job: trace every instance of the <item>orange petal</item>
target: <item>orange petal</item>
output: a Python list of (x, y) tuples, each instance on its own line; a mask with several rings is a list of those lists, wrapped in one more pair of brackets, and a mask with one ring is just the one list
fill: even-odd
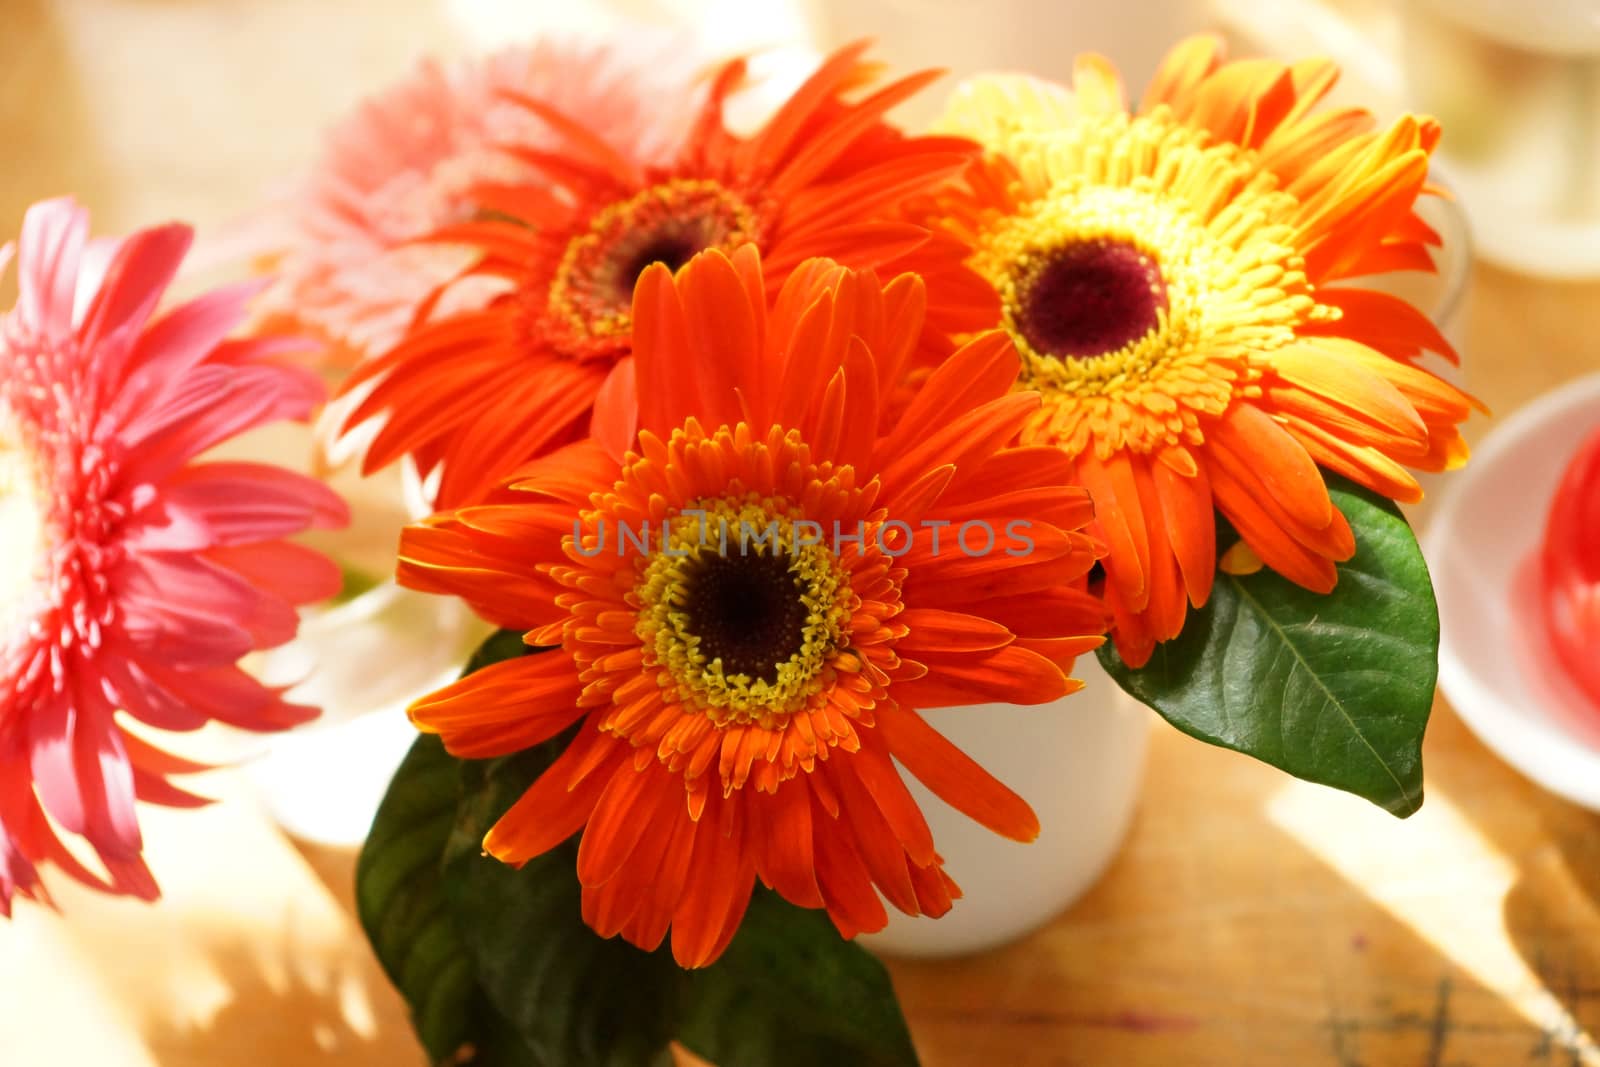
[[(755, 879), (754, 864), (745, 839), (745, 822), (737, 813), (738, 797), (726, 801), (714, 793), (696, 838), (688, 875), (672, 924), (672, 950), (675, 961), (683, 968), (698, 968), (713, 962), (731, 939), (748, 906)], [(734, 816), (726, 832), (720, 826), (718, 805), (734, 805)]]
[(1158, 462), (1152, 466), (1152, 474), (1163, 522), (1191, 604), (1198, 608), (1208, 601), (1214, 577), (1215, 561), (1215, 514), (1209, 480), (1203, 468), (1196, 465), (1193, 476), (1183, 477), (1166, 464)]
[(625, 766), (613, 775), (599, 799), (586, 825), (579, 849), (577, 868), (579, 879), (586, 886), (598, 886), (608, 881), (626, 864), (651, 824), (654, 812), (673, 803), (682, 794), (682, 780), (655, 761), (643, 770), (633, 770)]
[(758, 872), (764, 881), (787, 900), (803, 907), (823, 908), (824, 902), (818, 882), (813, 848), (814, 830), (814, 813), (807, 775), (801, 775), (782, 783), (774, 794), (756, 794), (750, 798), (752, 816), (757, 820)]
[(941, 654), (936, 656), (922, 655), (913, 657), (928, 667), (928, 673), (919, 679), (898, 684), (894, 695), (909, 706), (931, 708), (986, 703), (1006, 703), (1033, 705), (1050, 702), (1077, 688), (1058, 666), (1042, 656), (1013, 644), (1002, 649), (965, 655)]
[(861, 749), (852, 757), (843, 758), (836, 775), (842, 779), (854, 774), (870, 793), (875, 806), (883, 816), (906, 855), (918, 866), (927, 866), (935, 861), (934, 841), (927, 821), (890, 758), (886, 743), (875, 731), (865, 731)]
[[(632, 766), (625, 766), (627, 748), (589, 726), (578, 737), (491, 828), (484, 840), (484, 849), (503, 862), (518, 865), (561, 844), (584, 826), (614, 772), (633, 774)], [(594, 755), (602, 749), (600, 765), (569, 787), (572, 771)]]
[(1040, 831), (1037, 817), (1027, 803), (929, 725), (914, 711), (901, 708), (880, 714), (878, 723), (891, 752), (907, 770), (944, 801), (989, 829), (1012, 840), (1033, 841)]

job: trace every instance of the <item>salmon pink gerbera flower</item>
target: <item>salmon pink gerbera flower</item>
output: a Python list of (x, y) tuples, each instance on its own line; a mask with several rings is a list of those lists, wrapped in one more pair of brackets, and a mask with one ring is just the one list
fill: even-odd
[[(647, 36), (626, 51), (560, 40), (542, 41), (448, 64), (427, 58), (406, 78), (368, 99), (328, 132), (323, 153), (301, 188), (280, 208), (259, 221), (274, 231), (259, 242), (272, 247), (279, 280), (261, 301), (273, 329), (317, 333), (325, 340), (325, 362), (348, 365), (394, 346), (439, 288), (470, 266), (477, 255), (471, 247), (415, 243), (440, 228), (471, 219), (480, 209), (474, 192), (482, 183), (528, 181), (534, 168), (501, 150), (506, 143), (550, 150), (556, 143), (547, 124), (506, 97), (513, 92), (537, 97), (606, 131), (619, 152), (639, 166), (657, 160), (675, 142), (694, 111), (688, 105), (688, 83), (693, 74), (681, 43)], [(483, 289), (455, 294), (461, 306), (471, 306), (490, 295)], [(660, 102), (684, 101), (678, 115)]]
[[(795, 904), (826, 909), (843, 935), (882, 928), (887, 916), (878, 893), (907, 914), (942, 915), (958, 894), (895, 761), (953, 806), (1001, 835), (1029, 841), (1039, 829), (1030, 807), (930, 727), (916, 709), (997, 702), (1041, 704), (1078, 687), (1065, 674), (1075, 656), (1100, 644), (1104, 608), (1081, 587), (1097, 548), (1079, 529), (1091, 518), (1087, 494), (1063, 483), (1069, 465), (1056, 449), (1006, 445), (1038, 408), (1038, 396), (1012, 392), (1018, 358), (1004, 334), (991, 331), (960, 348), (891, 419), (882, 411), (923, 331), (924, 282), (905, 274), (886, 285), (823, 260), (796, 266), (774, 301), (754, 248), (700, 253), (675, 276), (661, 264), (645, 268), (632, 305), (635, 359), (596, 404), (596, 436), (526, 465), (495, 502), (445, 512), (403, 534), (400, 579), (418, 589), (463, 596), (490, 619), (552, 649), (482, 669), (412, 706), (412, 719), (462, 758), (506, 755), (579, 727), (566, 750), (487, 834), (484, 848), (506, 863), (522, 863), (583, 830), (578, 857), (585, 920), (600, 933), (654, 949), (671, 929), (674, 957), (686, 967), (715, 960), (735, 933), (758, 877)], [(1024, 529), (1030, 545), (1006, 547), (1004, 532)]]
[(1001, 297), (1001, 321), (1022, 353), (1021, 387), (1040, 391), (1045, 400), (1022, 440), (1061, 448), (1097, 504), (1096, 531), (1108, 546), (1104, 585), (1118, 650), (1135, 667), (1182, 628), (1188, 607), (1207, 603), (1216, 569), (1215, 512), (1227, 517), (1243, 541), (1225, 560), (1241, 569), (1264, 564), (1309, 589), (1328, 592), (1355, 547), (1350, 527), (1330, 499), (1320, 466), (1399, 501), (1417, 501), (1422, 491), (1406, 467), (1434, 471), (1460, 466), (1468, 452), (1458, 429), (1473, 402), (1414, 363), (1424, 349), (1455, 357), (1426, 316), (1397, 298), (1350, 282), (1360, 276), (1433, 268), (1427, 248), (1439, 240), (1415, 213), (1439, 131), (1433, 122), (1405, 116), (1383, 132), (1359, 109), (1314, 111), (1338, 75), (1331, 63), (1222, 62), (1216, 41), (1197, 37), (1171, 52), (1136, 111), (1127, 110), (1117, 73), (1099, 57), (1079, 58), (1073, 91), (1022, 76), (981, 79), (959, 89), (944, 126), (983, 141), (987, 156), (929, 214), (976, 248), (972, 262)]
[(346, 425), (385, 416), (365, 458), (369, 472), (409, 453), (424, 473), (443, 467), (437, 498), (442, 507), (469, 501), (522, 462), (586, 433), (591, 405), (606, 376), (630, 354), (630, 305), (635, 279), (655, 261), (677, 268), (702, 249), (759, 245), (773, 291), (802, 260), (824, 254), (849, 266), (915, 271), (929, 280), (931, 327), (977, 329), (994, 318), (994, 295), (963, 263), (967, 249), (947, 238), (931, 239), (926, 229), (890, 219), (905, 196), (930, 190), (965, 166), (976, 146), (962, 139), (900, 136), (882, 115), (925, 85), (935, 73), (912, 75), (851, 102), (846, 96), (874, 80), (875, 67), (863, 62), (864, 45), (833, 54), (751, 137), (736, 136), (724, 126), (723, 104), (745, 76), (742, 60), (723, 66), (691, 131), (664, 163), (642, 162), (591, 116), (567, 112), (560, 98), (525, 98), (524, 105), (563, 138), (558, 150), (520, 149), (513, 154), (538, 168), (540, 179), (477, 190), (477, 201), (495, 217), (447, 228), (436, 237), (477, 247), (485, 256), (476, 273), (505, 280), (513, 291), (479, 311), (452, 316), (415, 331), (394, 350), (360, 369), (350, 383), (378, 382)]
[[(208, 448), (272, 419), (306, 418), (321, 399), (320, 385), (303, 371), (273, 362), (268, 342), (226, 340), (258, 286), (225, 288), (156, 316), (156, 306), (190, 244), (190, 230), (177, 224), (146, 230), (115, 244), (87, 243), (87, 213), (60, 199), (30, 208), (20, 234), (18, 304), (0, 319), (0, 910), (8, 914), (13, 894), (43, 897), (37, 866), (44, 860), (105, 891), (153, 899), (158, 891), (142, 855), (135, 800), (186, 807), (202, 801), (169, 782), (168, 775), (202, 768), (162, 751), (118, 716), (158, 730), (189, 731), (214, 720), (257, 731), (287, 727), (315, 715), (255, 682), (235, 665), (249, 651), (282, 643), (296, 632), (296, 606), (335, 594), (341, 578), (329, 560), (281, 539), (310, 527), (343, 523), (345, 508), (325, 487), (293, 473), (254, 463), (194, 460)], [(98, 874), (64, 845), (61, 833), (81, 838), (104, 870)], [(0, 253), (0, 267), (13, 255), (9, 243)]]

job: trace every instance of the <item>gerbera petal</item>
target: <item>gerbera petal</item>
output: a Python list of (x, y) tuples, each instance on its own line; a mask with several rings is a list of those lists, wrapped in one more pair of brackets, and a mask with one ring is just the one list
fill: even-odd
[(915, 915), (919, 912), (916, 892), (906, 851), (862, 781), (848, 770), (842, 769), (839, 762), (831, 762), (824, 773), (833, 778), (837, 790), (851, 816), (832, 831), (848, 838), (852, 852), (860, 861), (868, 878), (887, 902), (904, 913)]
[(638, 400), (637, 381), (634, 360), (630, 358), (618, 362), (597, 392), (591, 426), (591, 435), (612, 459), (621, 462), (632, 445), (638, 428)]
[(1341, 311), (1340, 318), (1325, 324), (1311, 324), (1302, 331), (1308, 334), (1330, 334), (1353, 338), (1394, 358), (1414, 359), (1426, 352), (1438, 353), (1453, 363), (1460, 363), (1453, 347), (1427, 315), (1394, 295), (1375, 290), (1330, 287), (1322, 291), (1320, 301)]
[(1314, 529), (1321, 529), (1331, 523), (1333, 507), (1322, 477), (1309, 455), (1278, 423), (1259, 409), (1250, 405), (1235, 405), (1210, 428), (1212, 437), (1239, 457), (1248, 457), (1253, 472), (1267, 493), (1297, 521)]
[(909, 633), (896, 645), (900, 650), (930, 652), (963, 652), (987, 650), (1002, 647), (1014, 640), (1011, 632), (999, 623), (978, 616), (931, 608), (912, 607), (899, 614), (899, 621), (909, 627)]
[(848, 771), (841, 765), (838, 776), (841, 780), (850, 777), (851, 771), (868, 792), (910, 861), (917, 866), (928, 866), (936, 861), (933, 838), (927, 822), (890, 758), (889, 750), (876, 734), (872, 734), (858, 753), (848, 761)]
[(853, 938), (859, 934), (879, 931), (888, 923), (888, 916), (868, 874), (865, 864), (848, 838), (844, 834), (831, 833), (823, 825), (816, 836), (817, 874), (829, 917), (843, 938)]
[(998, 834), (1018, 841), (1031, 841), (1038, 836), (1039, 823), (1030, 806), (934, 729), (916, 712), (904, 709), (899, 712), (882, 716), (879, 725), (891, 752), (907, 770), (945, 802)]
[(1023, 73), (986, 74), (964, 80), (954, 90), (936, 128), (942, 131), (969, 136), (987, 145), (998, 144), (1002, 131), (1011, 123), (1040, 128), (1053, 128), (1069, 124), (1079, 113), (1073, 93), (1047, 80)]
[(1114, 65), (1105, 57), (1092, 54), (1082, 54), (1075, 58), (1073, 73), (1073, 88), (1079, 113), (1091, 115), (1121, 113), (1127, 107), (1121, 78)]
[(129, 333), (142, 328), (173, 278), (192, 241), (192, 229), (180, 224), (170, 224), (134, 233), (118, 245), (99, 288), (89, 304), (79, 328), (80, 343), (88, 347), (107, 345), (110, 352), (127, 353), (134, 339)]
[(697, 835), (684, 892), (673, 920), (672, 948), (674, 958), (680, 967), (697, 968), (712, 962), (731, 939), (748, 906), (754, 883), (754, 866), (746, 850), (743, 819), (735, 818), (729, 828), (704, 826)]
[[(1337, 582), (1335, 559), (1306, 545), (1285, 529), (1278, 516), (1271, 513), (1256, 490), (1241, 484), (1224, 467), (1211, 470), (1211, 482), (1218, 507), (1262, 560), (1285, 577), (1315, 592), (1330, 593)], [(1336, 523), (1344, 524), (1344, 518), (1336, 512)]]
[(582, 687), (562, 653), (553, 652), (502, 661), (475, 672), (413, 704), (408, 711), (412, 721), (421, 730), (439, 735), (447, 748), (458, 755), (467, 756), (457, 749), (468, 746), (482, 749), (484, 735), (492, 733), (502, 751), (493, 754), (504, 754), (533, 746), (554, 737), (582, 715), (578, 700)]
[(245, 318), (250, 301), (265, 287), (263, 282), (246, 282), (205, 294), (164, 314), (145, 331), (134, 345), (123, 368), (124, 380), (116, 410), (124, 415), (131, 414), (155, 402), (155, 397), (170, 387), (210, 355)]
[(682, 782), (658, 764), (653, 764), (642, 770), (621, 770), (613, 776), (600, 796), (585, 828), (578, 855), (578, 878), (587, 886), (599, 886), (612, 879), (627, 862), (650, 826), (652, 814), (666, 807), (682, 792)]
[(1056, 664), (1032, 651), (1013, 645), (1000, 649), (964, 655), (944, 654), (933, 656), (925, 654), (914, 657), (928, 667), (928, 673), (921, 678), (904, 683), (899, 692), (908, 705), (932, 708), (982, 703), (1042, 704), (1082, 687), (1067, 677)]
[(18, 251), (21, 260), (32, 268), (19, 272), (16, 311), (24, 327), (54, 341), (64, 340), (71, 332), (78, 266), (88, 232), (88, 213), (69, 199), (58, 199), (34, 205), (25, 213)]
[(1182, 108), (1192, 96), (1196, 88), (1220, 66), (1223, 49), (1222, 38), (1213, 34), (1191, 36), (1177, 45), (1166, 56), (1149, 85), (1140, 106), (1140, 112), (1147, 112), (1162, 104)]
[(802, 906), (817, 908), (825, 905), (817, 879), (813, 839), (815, 821), (810, 788), (806, 779), (800, 778), (780, 786), (770, 797), (764, 795), (752, 805), (752, 814), (756, 818), (761, 849), (756, 868), (763, 880), (787, 899)]
[[(491, 828), (483, 840), (484, 849), (502, 861), (516, 866), (553, 848), (577, 833), (589, 818), (614, 773), (636, 774), (613, 742), (590, 727), (583, 729), (561, 756), (541, 775)], [(597, 767), (576, 781), (571, 781), (571, 771), (598, 752), (602, 754)]]
[(162, 499), (167, 509), (211, 533), (211, 545), (236, 545), (273, 540), (314, 528), (325, 529), (340, 528), (349, 521), (349, 509), (342, 499), (319, 481), (267, 464), (236, 461), (214, 461), (191, 465), (170, 478)]
[(1213, 582), (1216, 551), (1214, 509), (1209, 480), (1203, 468), (1196, 467), (1192, 476), (1183, 477), (1166, 464), (1158, 463), (1152, 466), (1152, 477), (1159, 501), (1162, 520), (1180, 570), (1190, 603), (1198, 608), (1208, 601)]

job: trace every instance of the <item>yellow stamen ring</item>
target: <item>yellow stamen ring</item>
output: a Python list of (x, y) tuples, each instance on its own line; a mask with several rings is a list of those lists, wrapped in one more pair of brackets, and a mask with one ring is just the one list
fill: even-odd
[[(641, 556), (640, 578), (635, 590), (639, 611), (636, 632), (676, 686), (680, 702), (702, 709), (719, 727), (736, 721), (774, 729), (828, 688), (831, 681), (830, 659), (843, 647), (855, 600), (832, 552), (801, 524), (804, 517), (789, 504), (751, 493), (743, 499), (703, 500), (668, 522), (665, 544), (653, 544), (650, 555)], [(719, 618), (714, 597), (709, 610), (704, 582), (732, 579), (737, 592), (742, 571), (746, 582), (770, 582), (773, 560), (785, 560), (794, 624), (763, 635), (766, 655), (760, 670), (737, 668), (759, 654), (727, 629), (749, 623), (735, 604), (723, 603)], [(774, 604), (770, 615), (783, 617), (790, 605)], [(724, 657), (736, 660), (731, 671)]]
[(621, 202), (604, 207), (593, 216), (586, 231), (569, 242), (551, 282), (546, 303), (551, 324), (569, 332), (578, 340), (625, 339), (631, 328), (630, 310), (634, 284), (645, 267), (659, 261), (676, 270), (695, 254), (709, 248), (731, 249), (761, 237), (760, 215), (750, 204), (715, 181), (704, 179), (672, 179), (650, 187)]
[[(1236, 395), (1252, 395), (1261, 365), (1251, 359), (1293, 342), (1297, 326), (1333, 313), (1317, 304), (1292, 241), (1290, 219), (1297, 204), (1234, 145), (1210, 143), (1203, 132), (1177, 125), (1160, 111), (1145, 117), (1110, 116), (1087, 118), (1067, 129), (1017, 134), (1007, 148), (1021, 176), (1018, 212), (998, 218), (981, 238), (972, 264), (991, 281), (1002, 300), (1004, 321), (1023, 358), (1022, 383), (1048, 398), (1035, 435), (1077, 452), (1094, 445), (1103, 456), (1125, 447), (1142, 453), (1201, 440), (1198, 419), (1220, 414)], [(1114, 323), (1080, 332), (1133, 338), (1108, 351), (1081, 354), (1046, 351), (1037, 322), (1040, 279), (1065, 257), (1084, 257), (1086, 249), (1126, 272), (1134, 262), (1150, 266), (1154, 299), (1135, 309), (1149, 324), (1142, 332)], [(1069, 321), (1072, 309), (1046, 309), (1060, 321)]]

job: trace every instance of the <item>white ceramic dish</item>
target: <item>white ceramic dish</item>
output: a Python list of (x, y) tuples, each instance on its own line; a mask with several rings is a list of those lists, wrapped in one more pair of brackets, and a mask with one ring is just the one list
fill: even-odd
[(1549, 791), (1600, 812), (1600, 711), (1568, 682), (1541, 646), (1528, 584), (1518, 579), (1540, 540), (1549, 504), (1566, 464), (1585, 436), (1600, 424), (1600, 375), (1592, 375), (1545, 395), (1504, 420), (1479, 447), (1467, 467), (1447, 481), (1424, 539), (1441, 613), (1440, 686), (1451, 704), (1480, 739), (1508, 763)]

